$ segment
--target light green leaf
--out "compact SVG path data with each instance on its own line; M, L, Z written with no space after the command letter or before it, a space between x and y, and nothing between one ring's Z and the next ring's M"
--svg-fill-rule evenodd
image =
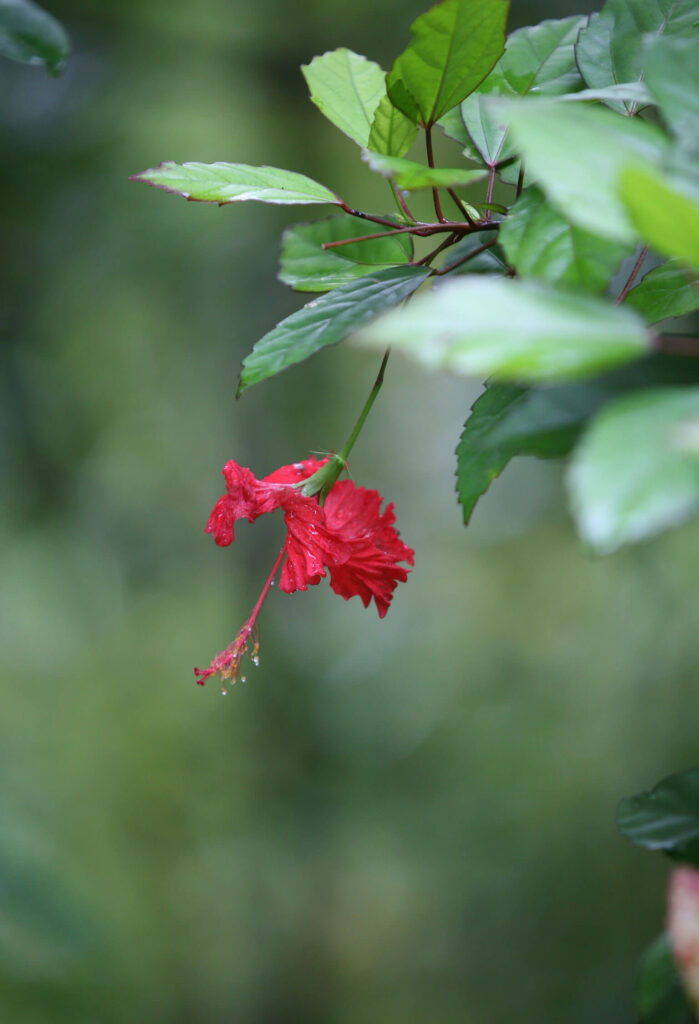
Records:
M649 341L641 319L630 310L614 306L590 296L561 291L544 283L465 275L449 282L412 302L409 309L390 312L357 335L358 342L374 347L392 346L428 368L449 370L460 376L493 376L499 380L536 381L569 379L589 374L636 359L648 349Z
M601 12L591 15L587 26L581 31L576 47L576 56L579 69L587 85L595 89L604 88L619 82L640 81L644 76L644 36L651 35L658 37L664 34L691 37L696 35L697 19L695 0L608 0ZM636 102L622 103L614 101L608 104L620 112L635 112Z
M616 824L621 833L634 843L651 850L672 853L682 859L699 865L699 766L665 778L652 789L620 801L616 814Z
M404 155L410 148L416 137L418 130L417 125L392 103L390 97L386 94L382 98L376 109L368 141L368 148L375 152L399 157Z
M636 991L636 1006L639 1017L639 1024L693 1024L694 1015L684 993L677 971L668 936L664 933L651 945L644 955L641 965Z
M696 190L691 183L665 176L655 169L634 166L623 170L620 179L620 192L630 219L643 239L660 253L668 257L675 257L683 263L699 271L699 203Z
M529 188L520 196L500 230L499 239L508 261L521 276L541 278L566 285L577 286L594 291L604 291L622 260L629 254L631 247L609 241L569 223L555 208L548 204L542 193L537 188Z
M574 44L580 27L585 19L577 16L559 20L547 20L536 26L519 29L508 36L505 52L491 73L474 93L440 122L446 132L466 146L472 141L487 166L494 166L513 156L514 148L507 138L507 127L497 113L489 107L486 101L489 96L499 95L509 97L526 95L532 93L551 95L570 92L581 81L574 59Z
M252 200L276 204L306 205L320 203L337 205L341 202L336 195L322 185L301 174L266 166L259 167L221 162L210 164L191 162L180 164L166 162L157 167L133 176L131 180L141 181L192 200L223 204Z
M426 126L432 125L444 114L459 103L482 82L503 52L509 0L443 0L417 19L411 27L412 43L396 60L387 78L388 92L394 104L410 118Z
M644 277L640 284L631 290L626 297L625 304L635 309L651 324L667 318L684 316L699 308L699 281L676 261L672 260L667 263L652 270Z
M468 523L478 500L515 455L535 455L539 457L560 457L570 449L575 433L567 429L548 431L533 430L526 436L504 443L495 441L493 437L501 423L522 400L530 389L514 385L493 383L489 385L473 406L457 447L457 494L463 509L464 524Z
M572 223L602 237L622 243L633 243L638 236L618 192L622 172L629 164L659 164L668 149L666 138L651 125L616 116L608 110L546 100L522 100L518 101L497 101L527 167L550 201Z
M44 65L51 74L57 74L61 70L70 50L70 43L67 33L61 24L40 6L28 0L0 0L0 55L19 62Z
M571 505L580 535L599 552L608 553L627 543L643 540L690 517L699 506L699 459L682 449L682 434L696 424L699 417L699 387L680 389L656 389L615 400L594 420L573 455L568 478Z
M312 100L321 112L346 135L361 146L367 145L375 112L380 101L385 94L385 73L380 66L344 47L314 58L309 65L302 65L301 69L307 82Z
M349 332L365 323L384 310L396 305L413 293L430 273L428 268L414 266L406 266L379 270L356 281L351 281L312 301L284 320L257 342L249 356L244 360L238 391L238 396L249 386L275 375L290 366L304 360L321 349L342 340Z
M367 222L348 215L341 215L307 224L296 225L286 230L282 237L280 280L299 291L310 292L327 291L340 285L371 273L379 268L408 262L412 254L412 241L407 233L329 249L322 249L324 243L357 237L367 233Z
M421 163L403 158L384 155L364 150L363 158L373 170L391 179L402 189L411 191L428 188L444 188L469 185L483 178L487 172L483 170L433 168Z
M672 134L690 149L694 156L699 145L699 63L697 59L696 38L668 38L647 41L645 52L646 83L649 91L660 107L665 121Z

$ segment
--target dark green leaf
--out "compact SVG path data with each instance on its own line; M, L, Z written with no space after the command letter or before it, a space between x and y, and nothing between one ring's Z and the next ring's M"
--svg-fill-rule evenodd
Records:
M307 82L312 100L321 112L344 133L361 146L367 145L375 112L380 101L385 94L385 73L380 66L346 48L341 48L314 58L309 65L302 65L301 69Z
M699 844L699 765L686 771L668 776L652 789L622 800L617 807L616 821L618 829L634 843L651 850L659 850L676 855L680 859L689 859L691 863L698 864Z
M493 438L501 424L527 395L530 390L521 386L491 383L474 404L465 425L457 450L457 493L463 509L464 524L468 523L478 500L492 482L503 470L512 457L519 455L535 455L541 457L559 457L569 451L575 433L566 429L547 431L534 430L527 435L505 443L495 442Z
M358 341L380 348L391 345L430 369L446 369L463 376L490 376L503 380L527 381L562 380L584 376L631 361L645 353L650 343L641 319L633 312L587 295L563 291L542 283L464 274L412 302L409 309L392 311L361 332Z
M70 42L66 32L61 24L41 7L29 0L0 0L0 55L22 63L42 64L53 74L57 74L61 69L70 50Z
M402 189L409 191L435 187L442 188L469 185L483 178L486 173L485 170L433 168L421 163L403 158L384 155L365 151L363 157L373 170L391 179Z
M580 33L576 48L577 62L586 84L593 88L603 88L621 82L640 81L644 76L643 46L649 35L659 36L664 34L691 37L696 34L697 21L695 0L608 0L601 12L591 15L588 24ZM616 110L634 112L636 103L619 103L615 101L610 103Z
M417 19L411 27L412 43L396 60L387 80L388 92L394 104L414 121L430 126L449 110L458 104L483 81L503 52L508 5L508 0L443 0Z
M632 101L636 104L647 104L651 102L650 93L643 82L631 82L611 85L603 88L596 88L584 89L580 91L561 95L559 99L565 102L586 102L592 100L619 100Z
M348 215L342 215L306 224L296 225L286 230L282 237L280 280L299 291L310 292L322 292L367 275L379 268L408 262L412 254L412 243L409 234L391 236L329 249L322 249L324 243L357 237L367 233L367 222Z
M676 261L672 260L646 274L641 283L630 291L625 299L625 303L635 309L651 324L670 317L684 316L699 308L699 284L695 276L682 267Z
M574 384L556 385L529 388L500 421L491 436L494 444L523 444L533 435L562 430L572 430L571 436L576 437L588 419L612 399L627 392L663 386L683 386L689 384L699 384L699 360L688 357L679 357L654 354L644 359L589 381Z
M663 934L647 950L642 961L636 991L636 1006L641 1024L693 1024L694 1017L681 985L667 935Z
M238 391L238 396L249 386L275 375L288 367L307 358L323 348L340 341L350 332L368 321L384 310L396 305L414 292L430 273L429 269L413 266L406 266L379 270L356 281L351 281L314 300L284 320L257 342L249 356L244 361Z
M618 399L608 405L592 422L573 454L568 476L570 502L580 535L600 553L608 553L627 543L640 541L687 520L699 506L699 459L691 448L691 440L699 426L699 387L678 389L655 389Z
M620 179L621 194L630 218L643 239L659 252L668 257L675 257L681 262L699 272L699 203L696 189L690 182L669 177L654 169L634 166L623 170Z
M577 104L542 100L498 101L528 169L549 199L569 221L597 235L622 243L633 243L638 236L619 194L622 173L629 164L659 165L667 150L667 142L661 133L648 124L616 116L609 110Z
M503 252L500 245L496 243L454 270L453 274L486 274L505 273L508 269ZM442 268L460 261L485 244L493 241L492 233L485 231L471 233L444 253L441 260Z
M376 109L368 141L368 148L375 152L399 157L404 155L410 148L415 139L418 129L416 124L394 105L388 95L384 95Z
M541 192L535 188L529 188L523 193L512 209L500 232L499 238L509 263L523 276L540 277L550 281L600 292L605 290L622 260L629 254L631 247L603 239L569 223L556 209L549 205Z
M546 21L536 26L519 29L508 37L505 52L493 70L477 90L461 104L460 108L451 112L440 122L445 131L466 146L472 141L487 166L494 166L513 156L514 149L507 137L507 127L487 103L487 98L495 95L508 96L523 96L534 90L539 94L551 95L570 92L580 80L574 57L574 43L584 18L576 17Z
M141 181L192 200L223 204L252 200L276 204L306 205L320 203L337 205L340 201L334 193L306 176L293 172L266 166L259 167L221 162L210 164L191 162L180 164L166 162L157 167L132 176L132 180Z

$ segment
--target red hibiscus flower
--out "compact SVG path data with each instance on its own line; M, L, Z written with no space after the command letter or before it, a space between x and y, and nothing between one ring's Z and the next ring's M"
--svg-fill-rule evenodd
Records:
M405 581L409 570L397 563L414 564L414 552L401 541L395 526L394 506L390 504L381 512L382 499L377 491L358 487L350 479L333 484L322 505L318 493L308 496L302 492L301 485L331 461L311 458L279 469L263 479L257 479L249 469L229 460L223 470L227 491L216 503L207 523L206 532L212 533L217 544L227 547L234 539L234 523L241 518L253 523L259 516L282 508L287 531L286 541L250 618L231 645L214 659L207 670L194 669L199 684L218 671L223 679L236 679L242 654L247 652L256 663L259 644L254 630L257 616L277 572L282 567L279 589L288 594L318 584L329 571L332 590L346 599L359 595L365 607L374 599L380 618L386 614L398 582Z

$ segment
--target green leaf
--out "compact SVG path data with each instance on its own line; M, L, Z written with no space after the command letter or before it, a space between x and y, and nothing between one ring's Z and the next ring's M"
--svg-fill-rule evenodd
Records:
M601 12L590 16L589 23L580 33L576 48L576 56L579 69L587 85L597 90L620 82L640 81L644 76L644 44L650 34L656 37L663 35L695 36L697 25L695 0L608 0ZM608 104L620 112L634 113L637 103L613 103Z
M699 864L699 766L665 778L652 789L622 800L617 807L616 822L619 831L634 843L654 851L663 851L694 864Z
M326 291L371 273L378 268L406 263L412 256L412 241L407 233L329 249L322 249L324 243L357 237L367 233L367 222L347 214L306 224L295 225L284 232L282 238L280 280L299 291L310 292Z
M636 1008L640 1019L639 1024L693 1024L694 1016L682 988L667 934L662 934L647 950L642 961L636 991Z
M536 381L569 379L591 374L638 358L650 345L643 323L635 313L586 295L562 291L544 283L464 275L416 299L407 310L392 311L361 332L356 340L373 347L393 346L429 369L445 369L462 376L493 376L501 380Z
M656 41L651 40L646 42L645 59L646 83L650 93L659 106L668 127L675 137L692 150L695 156L699 138L699 63L697 59L695 38L662 38Z
M57 74L61 70L70 50L70 42L64 27L45 10L30 0L0 0L0 55L19 62L44 65L51 74Z
M508 268L501 246L496 243L478 255L470 259L462 266L456 267L452 273L456 275L467 274L491 274L507 272ZM487 231L470 233L443 254L441 259L442 269L447 266L460 261L485 244L493 241L492 233Z
M646 274L640 284L631 290L626 297L625 304L635 309L651 324L667 318L684 316L699 308L699 284L694 276L680 266L676 261L672 260L667 263L652 270Z
M571 222L593 233L620 243L634 242L637 236L628 213L618 194L622 172L631 164L659 164L667 151L667 142L664 136L650 125L617 116L608 110L554 101L521 100L517 101L498 101L527 167L550 201Z
M514 153L513 145L506 139L507 127L488 105L488 97L499 95L509 97L526 95L533 91L539 94L551 95L570 92L580 80L574 57L574 43L584 18L576 16L560 20L545 21L536 26L519 29L508 37L505 52L490 74L476 91L440 122L445 131L466 147L471 141L486 164L492 167L510 158Z
M666 176L651 168L634 167L624 169L620 177L620 191L630 218L644 240L659 252L668 257L675 257L683 263L699 271L699 204L696 193L690 183Z
M564 94L558 97L560 101L571 102L613 99L617 100L632 101L637 104L647 104L651 102L651 96L646 86L641 82L631 82L611 85L603 88L594 88L586 89L576 92Z
M449 110L458 104L482 82L503 52L509 0L443 0L416 19L411 27L412 43L396 60L387 78L388 92L394 104L413 120L429 127Z
M375 112L380 101L385 94L385 73L380 66L344 47L314 58L309 65L302 65L301 69L309 88L311 99L321 112L346 135L362 147L367 145Z
M483 170L432 168L421 163L403 158L384 155L364 150L363 158L373 170L391 179L402 189L411 191L428 188L444 188L469 185L483 178L487 172Z
M312 301L284 320L257 342L249 356L244 361L238 391L238 396L249 386L275 375L290 366L304 360L323 348L340 341L351 331L371 319L384 310L396 305L414 292L430 273L428 268L414 266L406 266L379 270L356 281L351 281Z
M393 104L389 96L384 95L378 105L375 112L368 141L368 148L375 152L399 157L404 155L410 148L416 137L418 130L417 125Z
M573 384L551 385L529 388L501 419L491 434L492 444L520 446L527 443L532 436L567 430L572 441L577 438L585 424L596 412L611 400L624 393L662 386L684 386L688 384L699 384L699 359L653 354L646 358L594 379Z
M133 176L131 180L144 182L194 201L215 202L220 205L250 200L279 204L303 205L321 203L340 204L339 198L328 189L302 174L266 166L259 167L221 162L210 164L191 162L180 164L165 162L157 167Z
M515 455L535 455L539 457L558 457L568 452L575 434L567 430L533 431L527 436L503 444L492 439L500 425L527 395L529 390L521 386L491 383L474 404L464 427L457 450L457 494L463 509L464 524L468 524L477 501Z
M569 223L556 209L549 205L541 192L535 188L529 188L521 195L501 228L499 237L508 261L521 276L540 277L550 281L600 292L605 290L619 265L630 252L630 246L608 241Z
M568 476L570 502L580 535L600 553L609 553L624 544L646 539L689 518L699 506L699 460L693 452L683 450L683 437L695 430L699 416L699 387L672 390L657 389L618 399L605 408L594 420L573 454Z

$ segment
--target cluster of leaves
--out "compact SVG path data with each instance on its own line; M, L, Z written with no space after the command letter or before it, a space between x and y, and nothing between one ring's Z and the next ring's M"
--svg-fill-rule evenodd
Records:
M491 481L519 454L570 458L567 479L571 509L582 538L603 553L682 521L699 505L699 366L690 339L668 337L657 324L696 310L699 261L699 182L691 175L699 123L699 78L691 50L698 19L694 0L608 0L600 14L549 21L505 35L508 0L444 0L414 21L411 42L388 72L347 48L326 53L302 68L315 106L360 147L370 168L389 180L397 212L385 217L356 210L328 188L299 173L241 164L166 163L135 177L195 201L335 205L339 215L287 229L282 240L280 279L300 292L323 293L262 337L244 361L238 393L345 337L382 349L390 345L427 367L488 379L485 391L472 408L458 446L457 489L466 522ZM434 167L432 132L436 125L458 142L469 165ZM432 189L435 220L418 220L408 207L409 193ZM487 191L482 202L468 201L456 191L481 180ZM421 130L426 144L427 163L405 158ZM612 284L623 261L637 256L626 282ZM434 235L441 243L418 259L415 244ZM442 202L453 203L459 219L445 217ZM506 199L493 204L495 184ZM430 278L408 307L404 301ZM639 278L650 249L649 271Z
M620 831L635 844L650 850L663 852L675 862L688 865L693 869L699 869L699 766L663 779L653 790L622 800L617 810L617 825ZM637 1008L640 1024L691 1024L696 1018L676 969L672 948L672 937L664 932L650 947L643 960L637 990ZM690 992L699 1008L699 990Z

